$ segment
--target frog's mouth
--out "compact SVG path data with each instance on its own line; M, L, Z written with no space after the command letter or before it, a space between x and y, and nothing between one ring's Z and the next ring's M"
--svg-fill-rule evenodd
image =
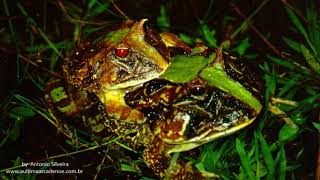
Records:
M122 89L134 86L137 86L146 82L152 79L154 79L160 76L163 72L163 71L159 73L155 72L145 73L137 74L132 76L126 77L128 78L132 78L132 80L128 81L124 80L124 82L114 85L107 89L113 90L116 89Z

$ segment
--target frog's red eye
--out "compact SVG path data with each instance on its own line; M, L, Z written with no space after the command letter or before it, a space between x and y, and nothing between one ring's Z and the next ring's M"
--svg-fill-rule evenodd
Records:
M125 47L118 47L120 48L116 48L115 51L115 55L120 58L125 58L129 53L129 49Z

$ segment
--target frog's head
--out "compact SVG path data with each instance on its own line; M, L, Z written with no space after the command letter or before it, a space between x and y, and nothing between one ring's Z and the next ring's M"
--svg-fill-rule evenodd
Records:
M93 92L103 91L104 92L113 89L121 89L137 85L155 78L162 74L169 65L169 53L159 35L149 29L144 28L144 23L148 20L144 19L138 22L127 21L118 26L115 30L109 32L94 42L87 45L83 45L75 50L66 60L64 67L64 72L67 78L70 83L77 86L82 89Z

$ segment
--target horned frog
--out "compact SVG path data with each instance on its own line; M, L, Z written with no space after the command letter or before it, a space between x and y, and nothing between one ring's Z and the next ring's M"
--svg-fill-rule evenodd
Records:
M90 119L87 126L94 133L105 131L122 137L123 141L133 148L144 147L144 161L153 171L157 175L161 177L167 176L171 179L208 179L212 174L198 171L192 164L179 160L174 165L170 164L172 153L187 151L213 140L237 131L250 124L258 115L262 107L258 99L259 90L255 86L254 80L248 80L244 69L239 70L237 64L224 60L221 49L217 49L214 57L211 50L202 44L192 49L175 35L170 33L158 33L152 29L144 26L147 20L143 19L138 22L127 21L119 25L93 42L82 44L67 57L63 66L64 76L69 87L67 91L73 103L60 108L66 115L75 114L84 109L97 108L94 104L101 104L103 113ZM206 62L193 79L187 82L176 82L162 75L175 63L175 57L180 54L179 58L185 60L197 58ZM51 91L50 97L45 97L52 102L58 102L52 98L58 93Z

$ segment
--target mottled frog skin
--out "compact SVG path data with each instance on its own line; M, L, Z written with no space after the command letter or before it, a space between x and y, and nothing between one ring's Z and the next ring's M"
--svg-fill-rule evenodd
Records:
M191 163L180 160L174 165L169 165L172 153L191 150L203 144L235 132L250 124L258 115L262 107L259 101L261 88L248 69L237 61L230 59L219 49L214 51L202 44L196 44L197 51L186 44L175 35L170 33L158 33L154 30L145 26L146 18L138 22L127 21L117 26L94 41L83 43L68 56L63 66L66 88L58 90L53 88L55 83L62 84L59 80L49 84L47 89L50 93L46 96L47 102L57 104L58 108L51 107L55 112L59 111L68 116L76 114L86 109L99 109L99 113L88 117L86 124L88 128L92 133L122 136L122 141L132 148L144 148L144 162L160 177L168 176L172 179L208 179L212 174L198 171ZM181 83L172 81L161 76L172 63L173 56L182 55L186 57L198 56L209 57L211 53L216 53L205 67L209 67L219 65L218 74L222 74L227 85L220 85L219 80L205 74L204 70L199 70L199 76L190 81ZM242 98L234 87L240 87L239 91L254 101ZM60 99L67 99L69 103L60 103ZM63 91L62 95L56 95ZM214 78L209 80L205 77Z

